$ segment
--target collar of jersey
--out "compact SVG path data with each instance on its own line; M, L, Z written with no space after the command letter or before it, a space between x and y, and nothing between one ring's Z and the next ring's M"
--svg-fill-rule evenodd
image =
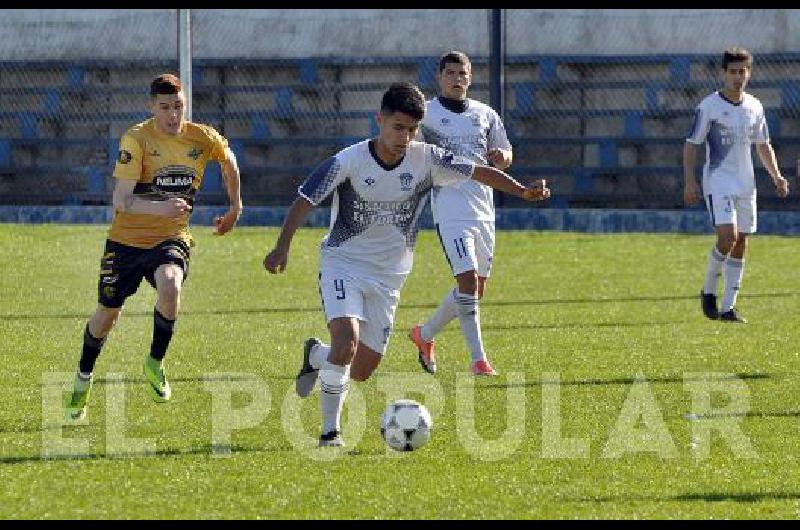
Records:
M374 146L375 140L371 139L368 144L369 151L372 157L378 165L386 171L390 171L395 169L400 166L404 159L405 155L399 160L394 164L390 165L383 162L377 154Z
M744 95L743 93L742 98L738 103L734 102L727 98L721 90L717 92L719 96L720 97L726 102L734 106L741 106L744 100Z
M461 100L457 99L448 98L443 96L439 96L438 100L441 105L448 110L454 113L460 114L466 111L468 107L468 100L466 99Z

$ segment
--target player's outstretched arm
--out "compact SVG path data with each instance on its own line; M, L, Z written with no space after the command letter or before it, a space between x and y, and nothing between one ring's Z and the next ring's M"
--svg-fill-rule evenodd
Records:
M785 197L789 194L788 182L781 174L774 151L770 143L756 143L756 150L762 163L772 178L773 182L776 187L777 193L779 197Z
M314 206L306 199L302 197L298 197L293 203L288 211L275 246L265 257L263 263L264 267L271 273L275 274L284 271L286 267L290 245L296 230L304 223L307 216Z
M117 178L113 192L112 201L113 207L117 210L125 212L159 215L176 218L191 210L191 206L183 199L174 197L164 201L153 201L144 199L140 197L136 197L133 192L137 181L130 179L123 179Z
M240 192L240 174L236 158L232 150L228 147L225 151L226 155L226 159L221 164L223 178L225 183L230 205L228 210L225 215L214 218L215 227L214 235L223 235L232 230L239 218L243 208Z
M550 191L547 187L544 179L537 180L526 187L509 175L497 169L487 166L479 165L475 167L472 178L477 181L488 186L521 198L528 201L534 201L543 200L550 197Z

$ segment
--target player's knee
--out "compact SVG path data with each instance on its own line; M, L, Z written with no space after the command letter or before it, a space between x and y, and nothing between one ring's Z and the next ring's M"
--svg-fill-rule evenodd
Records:
M727 255L733 248L737 241L736 234L727 234L719 237L718 240L718 249L722 254Z
M328 359L332 363L341 365L350 364L354 358L357 348L357 342L354 340L348 340L332 340L331 349Z
M96 312L90 325L90 330L94 336L103 337L109 333L118 320L121 313L121 308L114 308L100 307Z
M178 278L168 278L159 285L158 294L162 301L175 304L179 300L181 289L181 284Z
M476 294L479 290L479 286L478 277L474 270L457 275L457 280L459 292L465 294Z

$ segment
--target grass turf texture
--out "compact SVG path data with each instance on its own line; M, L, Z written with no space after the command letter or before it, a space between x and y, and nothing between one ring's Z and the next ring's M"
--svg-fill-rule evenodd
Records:
M750 322L745 326L708 321L700 314L699 296L712 236L499 232L494 271L481 307L485 346L501 377L475 380L468 376L469 360L456 320L437 337L439 372L434 378L421 372L406 330L430 314L453 283L434 232L421 232L413 271L403 291L387 356L371 381L353 384L348 403L363 403L363 413L345 412L345 450L313 448L319 427L318 390L302 403L293 393L303 340L312 334L328 340L316 285L320 229L299 230L284 275L267 275L260 263L277 236L277 228L242 228L222 238L211 236L209 227L194 227L196 242L176 333L165 361L174 396L169 404L155 404L147 394L140 366L151 339L154 292L145 282L128 303L99 360L85 425L58 427L60 390L77 366L83 328L96 303L96 280L106 228L97 226L0 225L0 359L5 367L0 374L0 517L5 518L593 518L796 518L800 513L800 465L796 450L800 430L797 265L800 251L793 238L759 236L751 240L738 308ZM388 399L407 397L426 402L424 384L443 397L435 408L432 441L419 451L403 454L389 452L379 435L379 418ZM701 432L714 425L740 432L749 448L713 432L707 444ZM229 432L229 456L224 456L224 422L249 426ZM228 399L236 413L214 415L214 406ZM57 450L57 442L83 445L82 449ZM717 413L699 410L703 394Z

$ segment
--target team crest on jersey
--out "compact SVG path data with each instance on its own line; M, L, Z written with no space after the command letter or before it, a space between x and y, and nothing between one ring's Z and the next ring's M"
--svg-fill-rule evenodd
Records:
M376 182L375 178L369 177L364 180L364 182L365 184L370 187L374 185Z
M446 117L442 117L444 118L441 118L441 125L443 125L445 126L450 124L450 119Z
M472 116L470 117L472 125L475 127L481 127L481 121L479 116Z
M413 179L412 174L408 173L403 173L399 175L402 191L411 191L411 183Z
M118 155L118 159L121 164L126 164L130 163L132 159L132 155L129 151L125 150L120 150Z
M199 149L195 147L194 147L187 153L187 157L188 156L194 160L197 160L203 153L203 149L201 148Z

